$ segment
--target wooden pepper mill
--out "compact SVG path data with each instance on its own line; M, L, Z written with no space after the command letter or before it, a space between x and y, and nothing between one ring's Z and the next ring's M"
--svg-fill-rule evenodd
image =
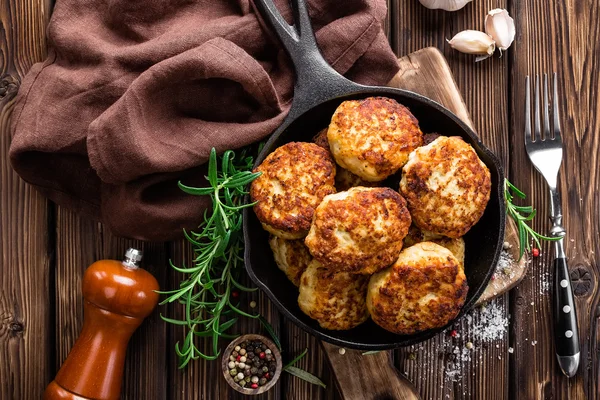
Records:
M84 275L82 289L84 300L84 318L83 327L79 337L57 375L45 390L44 400L84 400L91 399L106 400L119 399L127 344L134 331L152 311L158 302L158 295L155 291L159 289L156 279L148 272L138 267L142 257L142 252L136 249L130 248L126 252L124 261L108 260L101 260L94 263L87 269Z

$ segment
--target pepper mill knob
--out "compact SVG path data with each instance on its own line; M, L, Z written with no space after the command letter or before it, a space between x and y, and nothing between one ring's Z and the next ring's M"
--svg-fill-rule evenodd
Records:
M85 271L82 287L84 301L84 318L83 327L79 337L57 375L44 392L44 400L115 400L119 399L127 344L134 331L152 311L158 302L158 283L150 273L138 267L143 255L140 250L131 248L126 251L124 261L108 260L101 260L94 263Z

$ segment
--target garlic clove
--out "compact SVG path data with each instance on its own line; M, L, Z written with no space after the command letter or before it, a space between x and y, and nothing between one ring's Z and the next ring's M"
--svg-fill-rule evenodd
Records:
M496 43L497 46L500 51L508 49L512 43L515 37L515 26L513 18L510 17L507 10L503 9L495 9L488 12L485 19L485 27L486 33L492 37Z
M419 0L421 4L427 8L432 9L442 9L446 11L456 11L463 8L467 4L473 0Z
M451 40L447 40L451 47L463 53L469 54L480 55L476 59L476 61L480 61L491 56L495 50L495 42L490 36L483 32L472 30L466 30L456 34Z

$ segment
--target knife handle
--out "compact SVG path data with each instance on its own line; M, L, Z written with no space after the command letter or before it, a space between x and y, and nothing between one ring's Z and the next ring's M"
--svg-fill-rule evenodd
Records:
M579 362L579 339L575 306L566 258L555 258L554 263L554 326L555 348L559 363L564 373L570 377L574 375L577 370Z

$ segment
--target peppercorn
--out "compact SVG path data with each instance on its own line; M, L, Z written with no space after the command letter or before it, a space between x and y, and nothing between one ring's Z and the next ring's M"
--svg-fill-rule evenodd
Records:
M241 386L244 387L246 385L246 381L245 380L241 380L237 383Z
M239 292L237 291L232 291L231 296L235 299L239 297Z
M254 352L254 347L251 345L250 345L246 347L247 352L249 353Z
M270 374L268 372L264 374L264 378L269 379L270 378Z
M451 330L450 335L452 337L457 337L458 335L458 334L456 330Z
M245 377L244 380L248 383L250 383L251 379L251 377L249 376L247 377Z
M267 361L271 361L272 359L272 355L268 354L265 356L265 358Z
M263 373L267 373L269 370L270 369L266 366L264 366L263 368L262 366L262 371Z
M533 248L531 253L532 253L533 258L534 257L538 257L540 254L540 250L537 248Z
M235 351L239 352L241 348L239 345L237 346L235 346L234 351Z
M267 355L263 352L259 353L259 355L260 359L264 359L266 356Z
M234 368L229 371L231 376L236 376L238 374L237 369Z
M270 349L266 349L265 352L267 354L272 354L272 351Z
M264 352L267 348L267 347L264 343L262 345L261 343L261 348Z
M258 373L258 369L256 367L252 367L250 370L250 371L252 375L256 375Z
M237 376L237 374L233 379L236 383L240 381L240 380Z
M255 356L254 352L248 350L247 354L246 355L247 359L252 360Z
M262 377L259 381L259 385L262 386L267 382L267 379L263 377L263 379Z
M241 349L239 352L240 355L242 356L246 355L246 351L247 353L246 349Z
M239 354L238 352L234 350L231 355L235 358L237 358Z
M258 384L254 383L252 385L251 383L251 388L255 389L258 388Z
M244 372L244 374L247 378L247 376L251 376L251 373L249 369L245 369Z
M252 383L258 383L259 379L257 376L253 376L251 379Z

